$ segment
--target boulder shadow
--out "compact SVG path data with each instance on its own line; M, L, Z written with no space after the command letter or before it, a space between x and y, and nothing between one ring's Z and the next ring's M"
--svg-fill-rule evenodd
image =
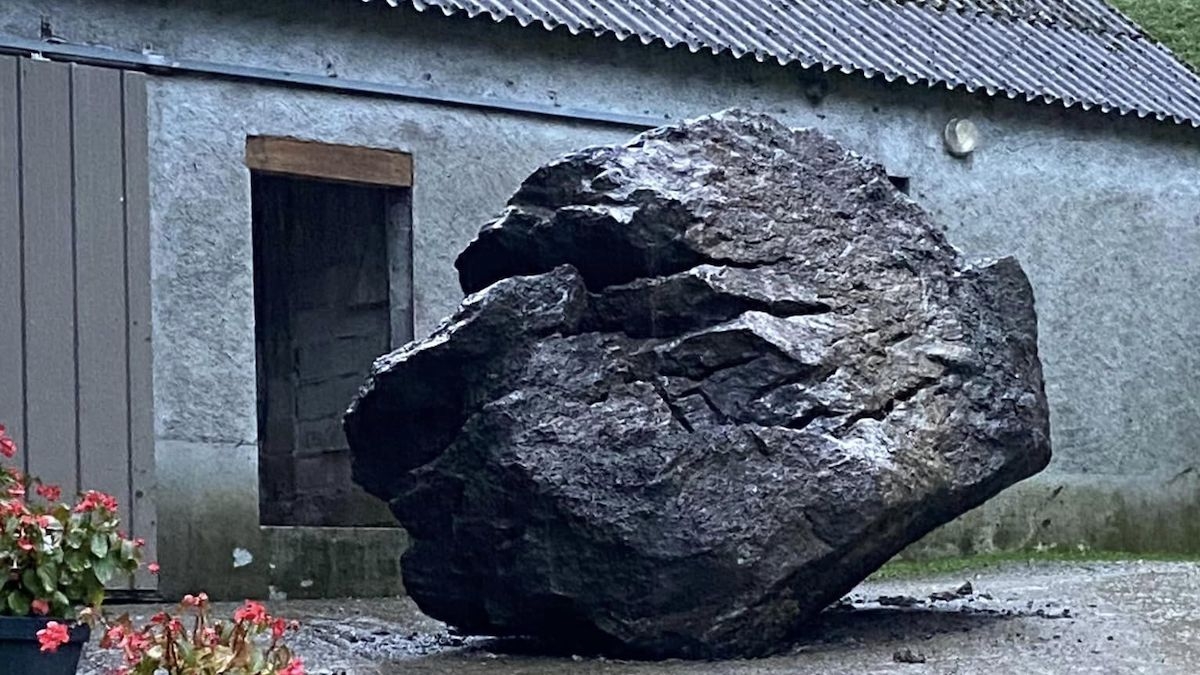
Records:
M983 630L1002 622L1023 617L1019 612L962 606L923 605L912 607L867 606L863 607L832 607L798 630L795 637L761 659L815 650L868 648L872 645L922 641L938 635L953 634ZM465 649L474 652L486 652L518 657L608 659L651 662L665 660L648 658L583 644L529 637L473 638Z
M792 646L792 650L835 645L843 646L848 643L868 645L901 641L918 641L945 634L954 634L986 629L998 623L1020 618L1020 614L1009 611L963 606L925 606L897 607L877 606L846 608L832 608L823 612L812 622L799 631Z

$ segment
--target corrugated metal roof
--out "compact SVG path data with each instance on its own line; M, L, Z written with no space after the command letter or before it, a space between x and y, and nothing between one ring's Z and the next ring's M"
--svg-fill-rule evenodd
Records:
M497 21L513 19L524 26L537 23L548 29L564 27L574 34L589 33L690 48L776 61L914 83L922 82L1028 100L1041 100L1174 121L1200 127L1200 77L1103 0L386 0L390 5L410 4L420 11L438 9L447 14L486 15Z

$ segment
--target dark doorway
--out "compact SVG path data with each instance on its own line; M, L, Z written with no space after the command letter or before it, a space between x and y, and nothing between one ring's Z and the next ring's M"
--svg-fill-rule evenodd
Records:
M389 260L400 249L390 238L407 236L409 189L353 184L252 172L252 184L259 438L260 516L264 525L333 526L395 526L395 522L382 502L366 494L351 481L349 453L340 418L377 357L411 338L411 323L397 322L395 316L410 312L410 306L393 308L396 285L392 276L408 274L409 260Z

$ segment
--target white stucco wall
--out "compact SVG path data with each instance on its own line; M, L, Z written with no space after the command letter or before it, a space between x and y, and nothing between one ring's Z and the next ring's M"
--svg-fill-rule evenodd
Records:
M970 256L1017 255L1037 292L1042 354L1052 412L1055 459L1048 472L938 535L927 547L950 553L1040 544L1200 552L1200 356L1195 348L1200 322L1200 131L1165 123L1003 100L835 74L824 80L828 94L815 104L806 95L815 76L802 70L683 51L387 8L384 3L324 2L300 11L294 1L143 3L133 0L9 0L0 7L0 35L37 38L43 17L56 35L73 42L417 87L429 92L543 103L673 120L736 105L775 114L795 126L815 126L911 180L911 194L945 225L952 240ZM221 578L235 593L261 584L261 566L231 569L231 549L258 547L254 346L249 175L242 162L246 135L281 135L401 150L414 154L414 317L417 335L427 333L461 299L452 260L531 169L580 146L626 140L635 130L577 121L195 77L157 76L150 83L156 405L164 568L172 561L178 580ZM942 151L939 133L950 117L971 117L982 131L981 149L965 161ZM193 526L213 516L230 525L216 531ZM220 480L196 480L212 468Z

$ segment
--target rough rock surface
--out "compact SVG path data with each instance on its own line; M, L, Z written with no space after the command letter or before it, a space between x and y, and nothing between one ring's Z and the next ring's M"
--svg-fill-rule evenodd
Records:
M358 482L389 504L414 541L402 562L407 589L423 611L471 633L539 636L564 644L649 657L760 655L785 647L800 626L916 538L1045 467L1050 457L1048 415L1038 357L1032 289L1011 258L968 267L922 210L894 189L882 170L813 130L790 130L768 117L732 111L643 134L624 146L587 149L540 168L523 184L500 219L484 228L457 261L463 289L473 294L433 335L381 358L345 420Z

